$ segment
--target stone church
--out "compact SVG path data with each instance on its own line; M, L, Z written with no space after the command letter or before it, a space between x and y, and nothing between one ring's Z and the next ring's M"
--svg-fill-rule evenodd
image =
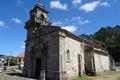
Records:
M110 64L108 52L103 48L97 44L96 44L85 39L81 37L77 36L70 32L66 30L62 29L58 26L54 26L49 22L48 21L48 13L49 13L42 4L37 4L30 12L30 19L26 22L25 27L25 28L27 31L27 35L25 52L24 71L23 70L24 75L31 78L35 78L41 80L69 80L75 77L81 76L84 74L95 74L98 72L104 71L106 70L110 70Z

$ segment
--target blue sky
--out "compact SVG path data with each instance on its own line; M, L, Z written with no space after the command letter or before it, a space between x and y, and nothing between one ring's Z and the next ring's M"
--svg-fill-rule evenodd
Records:
M26 31L24 28L25 25L24 24L29 18L29 10L33 8L35 4L39 3L39 2L43 3L46 8L49 12L49 21L53 23L53 25L57 25L62 26L62 28L66 29L72 32L77 35L84 33L87 34L92 34L99 30L101 27L108 26L114 26L120 24L120 0L0 0L0 54L3 54L10 55L11 50L14 56L15 56L21 52L25 51L24 50L24 42L26 39Z

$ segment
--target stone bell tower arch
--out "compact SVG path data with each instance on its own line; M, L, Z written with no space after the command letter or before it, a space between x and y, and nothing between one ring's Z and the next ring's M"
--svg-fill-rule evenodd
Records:
M42 25L46 25L48 21L48 11L44 8L43 4L39 3L30 11L30 21L40 23Z
M36 37L38 34L40 37L41 33L40 34L41 31L39 30L45 26L48 26L52 23L48 22L48 13L49 13L45 8L43 4L39 3L37 5L36 4L34 8L30 10L30 19L25 23L25 27L27 30L27 40L29 40Z

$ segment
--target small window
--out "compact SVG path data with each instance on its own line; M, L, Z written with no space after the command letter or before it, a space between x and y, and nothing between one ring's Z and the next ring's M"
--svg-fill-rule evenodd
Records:
M80 44L81 48L81 53L85 52L84 51L84 45L82 44Z
M43 14L40 15L41 20L44 20L45 18Z
M81 46L82 47L83 47L82 43Z
M67 50L67 62L70 62L70 52L71 51Z

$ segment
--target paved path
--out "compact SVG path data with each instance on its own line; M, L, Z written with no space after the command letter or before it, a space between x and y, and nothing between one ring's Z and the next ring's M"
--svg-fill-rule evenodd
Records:
M36 79L31 79L23 77L20 73L0 73L0 80L34 80Z
M33 79L24 78L20 77L14 76L12 77L11 77L7 78L9 77L5 78L7 77L1 78L0 79L1 80L35 80Z

